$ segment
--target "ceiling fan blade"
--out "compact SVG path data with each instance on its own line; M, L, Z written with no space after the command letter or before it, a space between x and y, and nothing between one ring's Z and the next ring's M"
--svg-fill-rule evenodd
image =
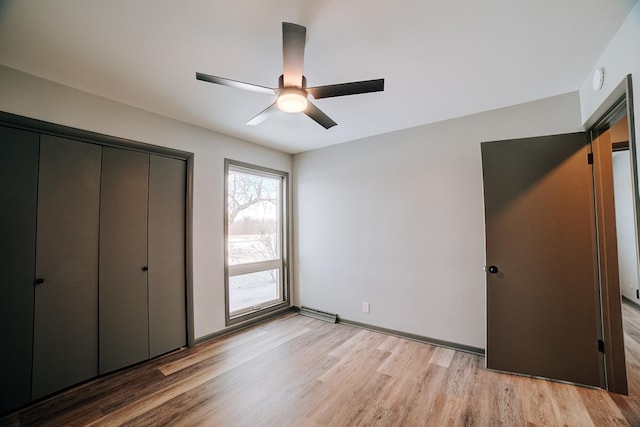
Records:
M236 88L270 95L277 95L277 91L275 89L229 79L205 74L196 72L196 76L197 80L213 83Z
M370 80L322 86L307 88L307 92L312 95L316 99L350 95L382 91L384 90L384 79L373 79L375 80Z
M275 102L264 110L259 113L254 117L245 124L247 125L254 126L258 125L273 115L278 109Z
M308 116L326 129L328 129L338 124L335 122L317 107L309 101L307 107L304 112Z
M284 87L302 87L302 82L306 31L306 27L291 23L282 22L283 38L283 67Z

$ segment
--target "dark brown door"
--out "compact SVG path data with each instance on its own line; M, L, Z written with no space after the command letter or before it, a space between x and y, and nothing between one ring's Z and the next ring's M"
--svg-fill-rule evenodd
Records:
M485 200L487 283L487 367L491 369L568 381L581 384L604 387L603 358L598 349L600 334L599 298L597 280L592 168L586 160L590 149L585 133L564 135L483 143L481 147L483 168Z

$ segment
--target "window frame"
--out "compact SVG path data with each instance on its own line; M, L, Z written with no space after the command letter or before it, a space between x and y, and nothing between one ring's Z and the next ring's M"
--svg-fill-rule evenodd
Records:
M289 209L289 174L286 172L234 160L226 158L224 168L224 279L225 301L225 317L226 327L290 306L289 271L289 233L290 227L288 215ZM228 188L230 170L279 180L280 203L277 209L278 216L277 225L278 244L280 249L280 258L249 263L229 265L229 228L228 201L229 193ZM281 298L267 303L259 308L251 307L231 313L229 304L230 292L229 284L231 277L239 275L264 271L278 269L278 285Z

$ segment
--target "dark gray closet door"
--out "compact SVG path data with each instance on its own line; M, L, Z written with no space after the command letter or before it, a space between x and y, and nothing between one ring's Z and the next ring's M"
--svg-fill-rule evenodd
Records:
M35 399L97 375L98 333L98 241L101 147L50 136L41 135L37 231L36 278L45 280L35 288L35 302L32 399Z
M29 402L31 390L34 282L38 164L39 134L0 126L0 230L0 340L3 348L0 352L0 414Z
M168 158L155 155L150 156L149 201L149 239L148 243L149 263L148 279L149 289L149 336L150 356L153 357L186 345L186 308L185 285L185 202L186 180L186 163L182 160Z
M147 287L147 217L148 193L149 154L121 149L103 147L100 234L100 288L99 292L100 322L100 373L109 372L145 360L149 358Z

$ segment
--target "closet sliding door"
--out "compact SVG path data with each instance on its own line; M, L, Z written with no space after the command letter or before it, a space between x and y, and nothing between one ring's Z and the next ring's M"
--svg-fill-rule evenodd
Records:
M32 400L98 375L98 226L99 226L101 146L45 135L41 135L37 224L36 265Z
M149 300L149 338L150 358L186 345L185 227L186 161L155 155L150 155L149 197L149 238L148 243L149 265L148 278Z
M100 343L100 374L105 373L149 359L148 295L147 290L147 233L149 154L140 152L109 147L103 147L100 230L99 331Z
M29 402L31 393L34 282L38 170L39 134L2 126L0 130L0 146L2 150L0 158L0 335L3 348L0 352L0 414Z

